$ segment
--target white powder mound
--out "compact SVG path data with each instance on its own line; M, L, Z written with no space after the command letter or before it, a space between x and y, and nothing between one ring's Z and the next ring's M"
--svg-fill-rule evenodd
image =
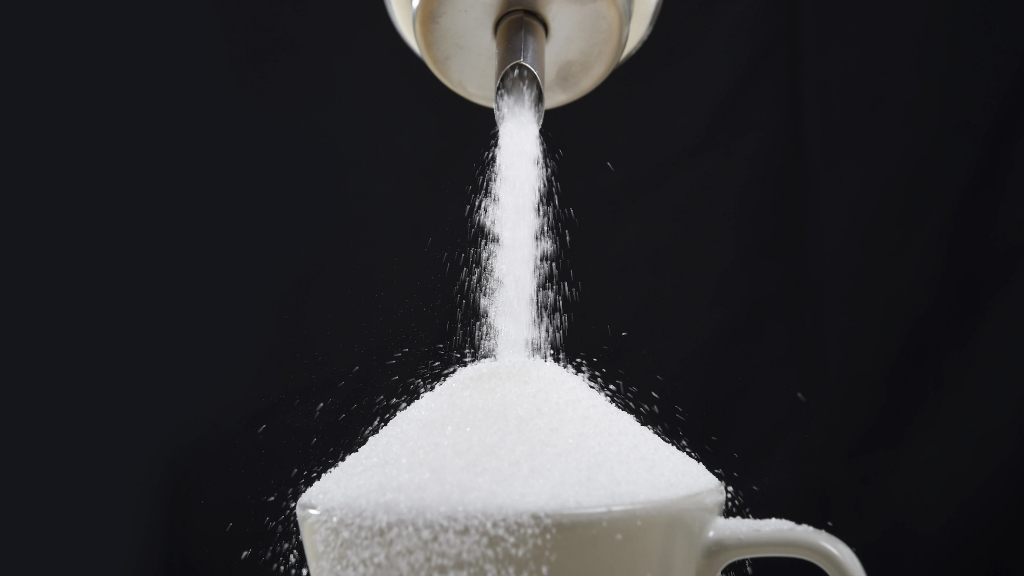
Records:
M461 369L398 415L359 450L322 477L300 498L299 507L313 508L324 515L363 512L382 519L431 515L534 513L629 504L676 498L718 487L719 481L702 466L611 404L582 377L554 363L540 360L522 360L513 362L484 361Z

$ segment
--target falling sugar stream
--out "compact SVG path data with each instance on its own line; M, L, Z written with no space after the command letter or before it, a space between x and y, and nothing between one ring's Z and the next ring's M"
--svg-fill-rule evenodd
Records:
M481 304L482 324L478 338L483 356L504 360L516 360L545 355L550 349L552 332L548 306L551 300L542 296L543 265L553 245L546 222L543 196L547 175L540 129L543 112L539 93L529 74L510 74L498 92L495 109L498 128L498 137L485 197L482 203L478 222L486 232L482 253L483 275Z

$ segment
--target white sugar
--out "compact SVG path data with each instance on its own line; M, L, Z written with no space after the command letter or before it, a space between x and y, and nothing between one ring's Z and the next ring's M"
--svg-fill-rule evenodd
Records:
M583 378L554 363L539 359L510 362L487 361L464 367L398 415L360 449L315 483L302 498L300 504L331 514L368 510L386 517L403 517L424 514L538 512L628 504L674 498L716 487L719 482L704 467L651 432L626 413L616 408Z
M546 178L537 101L528 84L498 95L499 134L493 165L477 222L484 228L478 344L484 361L462 368L399 414L357 451L316 482L297 502L305 549L315 576L339 574L468 574L485 564L487 574L522 573L510 567L534 557L528 552L544 546L548 513L619 506L673 499L719 488L719 481L704 468L614 406L583 377L545 358L560 327L554 293L543 292L544 264L553 246L541 196ZM545 573L544 566L527 566L526 573Z
M483 276L481 310L483 323L478 338L483 356L501 359L523 359L548 350L550 334L546 334L546 313L540 308L538 295L542 257L552 244L544 227L542 195L546 179L543 145L540 133L541 111L535 107L535 96L530 85L516 85L517 89L499 93L497 107L498 137L486 193L481 206L478 223L487 232L483 244Z

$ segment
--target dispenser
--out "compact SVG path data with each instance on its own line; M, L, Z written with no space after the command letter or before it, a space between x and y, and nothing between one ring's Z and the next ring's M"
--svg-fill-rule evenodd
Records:
M554 108L578 99L595 88L619 65L636 51L649 34L660 8L661 0L384 0L388 13L401 36L443 83L460 95L478 104L493 108L497 87L506 75L523 73L538 85L544 108Z

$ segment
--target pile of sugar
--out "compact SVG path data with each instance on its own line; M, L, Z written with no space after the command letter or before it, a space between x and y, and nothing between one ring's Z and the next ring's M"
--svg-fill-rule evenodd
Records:
M297 511L312 576L371 574L417 575L442 573L451 576L544 574L555 557L550 549L553 512L610 507L671 499L720 488L719 482L704 467L651 432L592 388L586 379L550 361L533 359L513 361L484 361L462 368L400 413L358 450L322 477L298 500Z
M636 503L681 497L718 486L718 480L701 465L622 412L580 376L548 360L523 360L511 362L485 361L462 368L395 417L365 445L316 482L300 499L300 505L334 513L369 511L389 517L468 513L529 513Z

